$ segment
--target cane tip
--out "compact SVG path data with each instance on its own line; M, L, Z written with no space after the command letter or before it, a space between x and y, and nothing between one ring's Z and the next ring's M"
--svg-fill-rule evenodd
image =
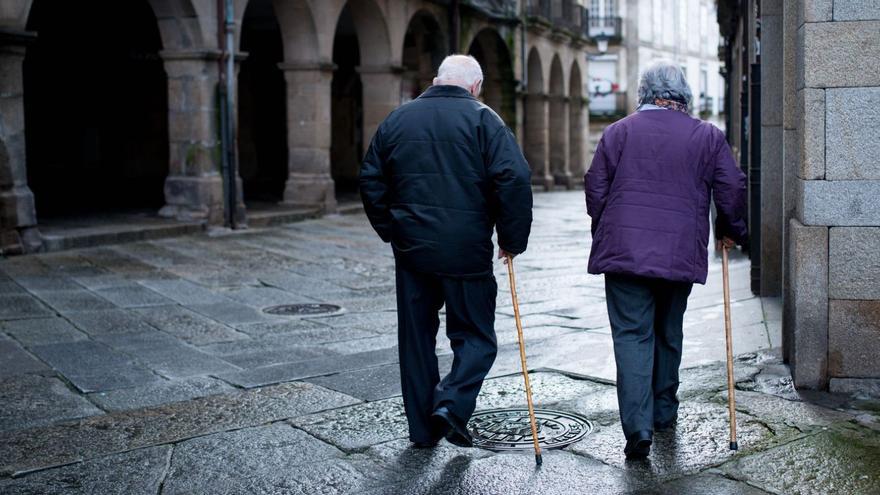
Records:
M542 455L540 454L536 454L535 456L536 464L539 466L543 465L542 464Z
M736 451L737 449L738 451L738 444L736 441L732 441L731 443L730 441L730 450Z

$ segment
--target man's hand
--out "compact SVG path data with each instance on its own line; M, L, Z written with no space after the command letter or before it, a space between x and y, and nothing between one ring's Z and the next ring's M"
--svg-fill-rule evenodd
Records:
M503 249L499 248L498 255L498 259L503 259L503 264L508 264L508 257L509 255L510 259L514 258L517 255L510 254L503 250Z
M724 248L730 249L735 247L736 245L735 241L726 236L721 239L716 241L715 250L719 252Z

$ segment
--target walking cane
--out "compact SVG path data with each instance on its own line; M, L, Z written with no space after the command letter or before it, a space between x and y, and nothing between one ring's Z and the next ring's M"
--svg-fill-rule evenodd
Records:
M517 331L520 355L528 408L535 452L536 465L542 465L542 456L538 438L537 426L533 403L529 376L526 361L525 345L521 321L515 284L515 278L513 264L513 257L507 254L507 262L510 287Z
M724 310L724 317L726 340L728 391L728 401L730 432L730 443L729 445L731 450L738 450L738 446L736 436L736 418L735 403L733 359L730 298L729 289L728 256L728 247L724 246L722 250L722 264L723 286Z

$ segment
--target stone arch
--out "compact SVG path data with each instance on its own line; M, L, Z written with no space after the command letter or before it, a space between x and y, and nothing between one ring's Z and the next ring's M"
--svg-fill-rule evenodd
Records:
M148 0L122 4L113 0L79 3L36 0L29 14L27 29L38 32L38 37L27 49L23 65L24 101L28 182L35 194L38 213L42 216L137 208L159 209L164 203L163 186L169 170L168 82L163 62L159 56L163 42L157 19ZM65 80L65 91L58 91L58 80ZM82 57L70 57L71 53L86 54Z
M567 171L568 159L568 112L565 91L566 82L559 54L554 54L550 65L549 94L549 150L550 170L554 178L555 183L568 186L572 175Z
M205 11L204 6L196 3L191 0L147 0L155 14L162 39L164 49L171 51L187 51L207 48L216 49L217 43L217 37L216 14L212 11Z
M516 129L516 84L513 69L512 58L506 45L497 30L493 28L483 28L473 39L468 52L478 60L483 68L484 80L481 97L487 105L497 112L509 127Z
M545 92L543 66L538 49L534 47L530 50L527 60L527 92L525 106L525 155L531 167L533 183L549 186L548 179L547 141L548 127L547 96Z
M281 29L284 47L285 63L315 63L323 62L320 58L316 25L311 9L305 0L273 0L275 14Z
M443 58L447 52L447 41L440 24L432 13L426 9L419 9L409 20L403 43L402 57L403 75L401 94L401 101L407 101L413 99L430 86L433 78Z
M586 168L584 151L586 144L586 124L585 120L586 114L583 93L583 80L579 63L576 59L571 66L569 81L569 127L570 131L569 144L569 165L573 178L579 178L584 172Z
M344 4L342 11L348 9L353 20L359 44L361 63L364 67L371 70L382 69L387 69L391 62L391 46L388 26L382 11L374 0L349 0ZM341 17L344 12L339 12Z
M248 55L240 64L237 89L238 121L238 171L242 180L244 201L249 206L253 206L254 202L277 202L282 199L286 180L288 176L286 98L286 82L280 66L284 60L284 44L281 30L272 0L249 0L243 14L240 32L240 50Z

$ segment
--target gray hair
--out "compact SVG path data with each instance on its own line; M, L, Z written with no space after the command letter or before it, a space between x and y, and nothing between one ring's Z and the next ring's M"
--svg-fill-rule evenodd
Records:
M689 106L692 100L692 93L684 73L679 66L670 61L660 60L651 64L641 75L638 88L638 104L652 104L658 98L680 102Z
M480 64L474 57L467 55L454 54L446 57L441 64L438 70L437 76L434 84L464 85L468 87L479 81L483 81L483 73Z

